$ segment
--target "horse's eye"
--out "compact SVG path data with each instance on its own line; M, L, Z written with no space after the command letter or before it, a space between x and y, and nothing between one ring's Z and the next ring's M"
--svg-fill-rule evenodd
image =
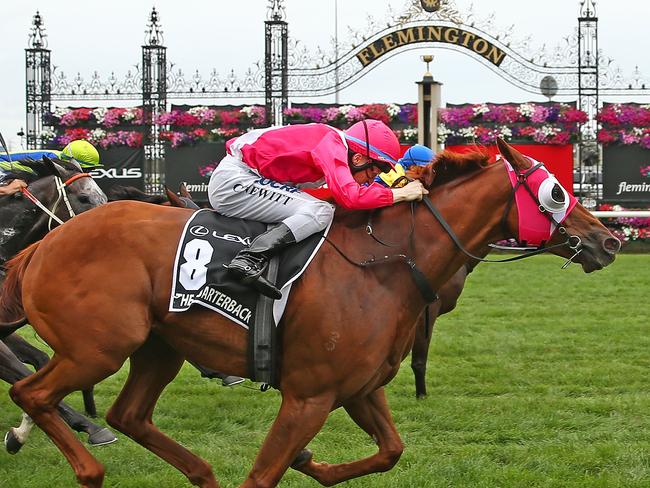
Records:
M555 184L552 189L551 194L552 199L556 202L561 204L565 202L565 197L564 193L561 188L558 184Z
M90 196L86 194L79 194L77 198L81 204L87 204L91 203Z

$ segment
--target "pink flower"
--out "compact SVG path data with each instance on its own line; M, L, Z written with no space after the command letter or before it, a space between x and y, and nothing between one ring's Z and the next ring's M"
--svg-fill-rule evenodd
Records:
M549 109L545 107L540 105L536 105L533 113L531 116L531 122L540 124L546 122L549 115Z
M352 123L362 120L366 118L365 114L360 108L356 107L352 107L345 115L345 118L347 122Z
M240 122L241 118L241 113L238 111L220 111L221 122L222 126L229 126L236 125Z

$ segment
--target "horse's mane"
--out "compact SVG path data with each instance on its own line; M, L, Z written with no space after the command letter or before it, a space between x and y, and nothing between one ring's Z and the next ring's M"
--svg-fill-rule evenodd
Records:
M35 181L53 174L51 167L46 164L42 159L37 159L26 158L14 161L4 165L9 167L6 171L5 179L21 179L29 184ZM59 166L68 171L79 172L79 168L72 163L56 158L49 158L55 165Z
M4 171L4 178L2 179L8 180L21 179L29 184L43 177L38 172L29 165L25 165L18 161L8 164L9 168Z
M462 175L467 174L485 167L489 166L489 153L482 151L474 151L462 154L453 152L448 150L444 150L436 156L430 164L425 166L414 166L409 169L407 176L414 179L419 179L428 188L432 186L434 182L441 183L452 180Z
M109 191L107 196L108 196L109 201L132 200L156 204L161 204L169 200L163 195L151 195L131 186L114 186Z

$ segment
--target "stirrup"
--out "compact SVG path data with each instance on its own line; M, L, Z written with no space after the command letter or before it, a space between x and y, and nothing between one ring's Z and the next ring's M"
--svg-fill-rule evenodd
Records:
M278 288L272 283L268 280L260 273L260 274L254 277L249 276L245 276L239 280L243 283L253 288L254 288L262 294L266 296L275 300L282 298L282 294Z

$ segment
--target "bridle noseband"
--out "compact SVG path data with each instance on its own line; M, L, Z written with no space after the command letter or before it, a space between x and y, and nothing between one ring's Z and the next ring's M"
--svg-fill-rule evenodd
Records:
M66 187L81 178L92 177L89 173L77 173L64 182L59 175L54 176L54 180L58 195L57 199L52 206L51 210L46 207L43 203L28 190L28 188L24 188L20 191L40 209L49 216L48 226L48 230L52 230L52 221L54 221L61 225L65 222L55 215L55 213L61 200L63 200L66 206L70 218L76 216L76 214L73 210L67 194Z

